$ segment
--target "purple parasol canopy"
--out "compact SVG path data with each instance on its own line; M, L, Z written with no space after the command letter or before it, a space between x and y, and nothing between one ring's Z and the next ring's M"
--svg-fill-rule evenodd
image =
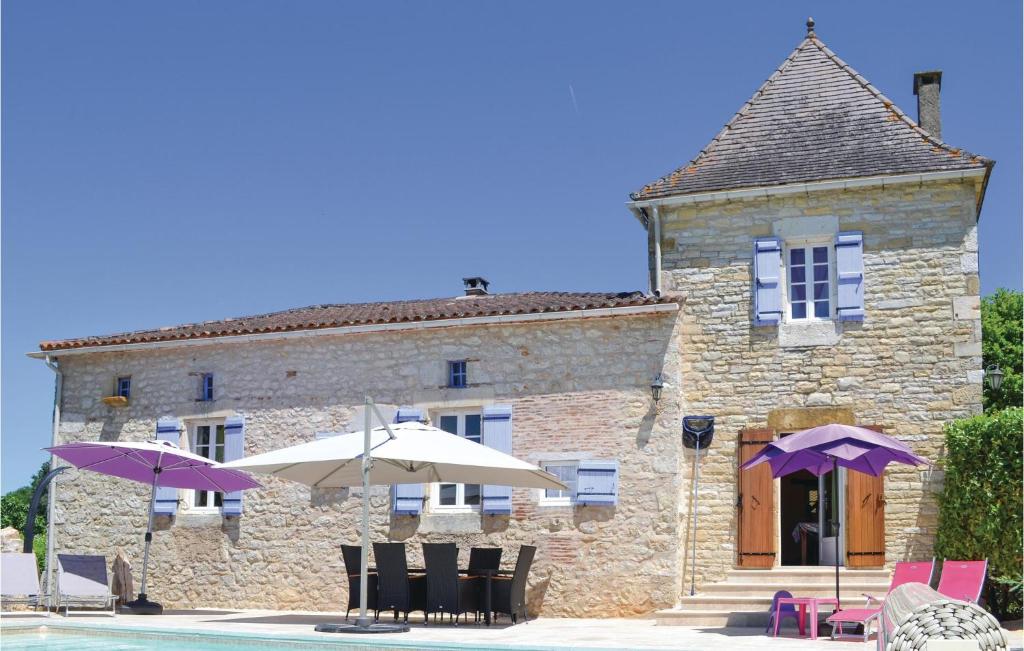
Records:
M753 457L742 465L740 469L748 469L766 461L770 464L773 477L779 477L806 469L816 476L829 472L835 465L874 476L880 476L888 464L893 462L911 465L930 465L929 461L917 455L905 444L881 433L866 428L847 425L831 424L805 430L769 443Z
M244 472L225 468L213 460L182 450L168 441L121 442L85 441L71 443L44 449L81 469L132 480L147 484L157 484L162 487L224 492L244 490L260 487L259 483Z

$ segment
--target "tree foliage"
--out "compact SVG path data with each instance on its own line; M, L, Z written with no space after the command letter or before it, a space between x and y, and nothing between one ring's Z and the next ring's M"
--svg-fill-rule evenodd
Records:
M981 311L983 334L983 364L986 369L992 365L998 365L1005 374L1002 384L998 390L991 388L986 381L984 388L984 401L986 409L990 411L1022 406L1024 386L1022 382L1022 357L1024 353L1022 342L1024 335L1024 299L1021 292L1000 288L993 294L982 298Z
M50 463L45 461L33 476L28 486L24 486L9 492L0 497L0 527L12 527L24 535L28 512L32 496L38 486L50 469ZM47 512L48 491L41 497L36 517L34 531L33 548L41 568L45 561Z
M1024 409L1013 408L949 423L946 428L945 487L940 497L939 522L935 553L941 558L964 560L989 559L989 580L986 585L987 606L999 618L1019 617L1021 612L1021 592L1013 586L1020 586L1022 579L1022 548L1024 544L1024 499L1024 465L1022 461L1021 436L1024 425Z

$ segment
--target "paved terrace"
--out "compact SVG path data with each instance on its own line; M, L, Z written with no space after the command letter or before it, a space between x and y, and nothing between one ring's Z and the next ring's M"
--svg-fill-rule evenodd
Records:
M829 649L833 651L866 651L875 649L875 642L832 641L825 637L814 641L795 637L795 626L789 621L786 637L772 638L750 628L712 628L657 626L650 619L539 619L515 626L504 623L490 627L472 624L423 626L422 622L413 622L409 633L375 636L327 634L313 632L316 623L343 621L342 614L246 610L242 611L190 610L186 611L169 611L162 616L119 615L115 618L100 616L4 617L2 627L37 625L61 627L117 629L121 631L136 629L180 635L193 632L226 635L258 636L285 642L335 641L347 645L353 642L415 648L416 643L425 642L436 649L438 645L469 649L494 648L529 648L538 649L571 648L610 649L731 649L791 649L796 650ZM1022 633L1018 630L1010 634L1012 649L1024 646Z

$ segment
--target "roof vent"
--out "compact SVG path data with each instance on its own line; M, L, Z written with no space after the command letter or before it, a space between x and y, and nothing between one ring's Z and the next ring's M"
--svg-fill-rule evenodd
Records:
M913 90L918 99L918 126L935 138L941 141L941 128L940 95L942 71L915 72Z
M488 294L489 281L482 277L470 277L466 278L463 278L464 287L466 296L483 296Z

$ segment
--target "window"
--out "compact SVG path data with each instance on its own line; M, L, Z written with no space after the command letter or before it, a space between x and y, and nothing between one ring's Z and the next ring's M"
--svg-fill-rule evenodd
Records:
M539 504L548 506L571 505L573 495L576 489L577 479L578 461L553 461L540 463L545 471L555 476L567 486L567 490L545 489L540 492Z
M223 422L207 422L194 425L191 438L192 453L219 462L224 462L225 429ZM221 507L223 494L219 492L198 491L193 492L192 506L196 509L213 509Z
M431 505L433 510L440 511L473 511L479 509L481 502L481 486L477 484L466 484L440 483L432 485L431 496ZM461 436L476 443L482 443L482 417L480 413L441 414L438 419L439 428L447 432Z
M467 363L464 359L459 361L448 361L448 388L465 388L468 386Z
M213 373L205 373L200 375L199 392L198 401L213 401Z
M131 380L130 376L117 377L115 384L115 395L126 398L130 398Z
M786 265L786 272L788 280L787 305L786 313L789 321L810 320L828 320L833 318L833 271L832 247L826 244L801 244L787 246Z

